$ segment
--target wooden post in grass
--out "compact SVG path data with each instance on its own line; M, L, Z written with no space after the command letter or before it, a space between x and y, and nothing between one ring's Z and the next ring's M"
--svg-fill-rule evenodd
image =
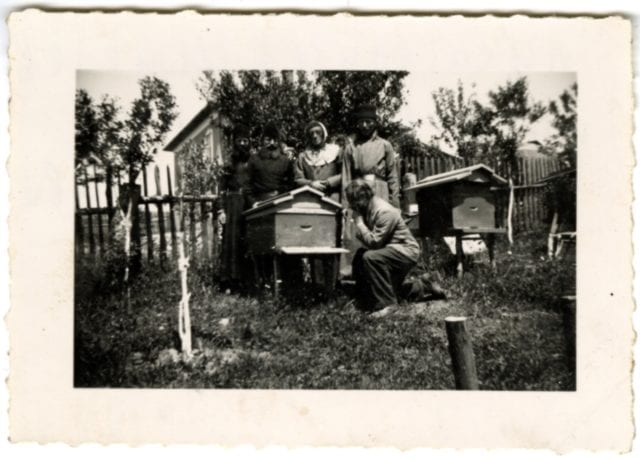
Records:
M563 304L563 321L565 337L566 355L568 364L572 369L575 368L576 356L576 299L575 295L562 296Z
M466 328L466 317L447 317L445 320L446 329L449 345L449 349L451 357L456 389L459 390L478 390L479 386L471 340Z

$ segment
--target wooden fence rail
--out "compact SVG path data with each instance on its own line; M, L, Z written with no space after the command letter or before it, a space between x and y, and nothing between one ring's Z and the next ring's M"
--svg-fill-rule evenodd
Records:
M217 260L220 245L217 240L220 234L216 216L217 196L174 196L170 169L167 166L166 173L168 193L164 194L161 184L159 167L155 166L154 174L155 195L151 195L146 170L142 172L142 192L133 211L138 214L131 220L138 223L137 228L132 228L132 234L137 233L139 237L139 249L148 262L158 261L163 262L169 258L177 257L177 231L181 229L185 232L186 247L190 257L209 260ZM119 188L113 191L111 177L105 180L107 205L101 206L97 180L91 180L85 171L83 175L85 194L85 207L79 207L80 186L76 185L75 247L77 256L84 257L101 257L105 255L109 245L121 223L117 205L113 204L114 196L119 195ZM185 203L183 220L176 224L180 199ZM95 200L91 198L90 189L93 188ZM93 177L98 177L94 168Z
M163 262L168 258L177 256L177 230L183 229L187 248L193 257L209 259L217 265L219 257L221 231L216 216L217 196L183 196L184 212L182 221L178 221L177 212L180 198L174 195L170 167L166 168L166 192L162 189L160 170L156 165L153 175L155 194L151 194L150 185L146 171L142 172L141 194L135 207L137 227L132 230L134 240L148 262L158 261ZM121 184L118 176L114 185L111 172L107 170L104 179L106 207L102 205L98 184L98 175L94 166L92 180L85 169L82 177L84 185L76 185L75 240L76 255L83 257L99 257L103 256L118 227L119 218L117 209ZM512 222L514 232L528 231L541 224L546 216L545 201L545 187L536 183L541 179L560 170L562 164L554 158L518 158L515 164L487 164L499 175L512 181L514 185L514 200ZM428 176L471 165L470 161L455 157L416 155L406 155L401 158L399 171L402 177L406 172L414 172L419 180ZM506 221L510 190L506 188L499 193L496 208L497 218ZM84 195L84 206L79 200Z

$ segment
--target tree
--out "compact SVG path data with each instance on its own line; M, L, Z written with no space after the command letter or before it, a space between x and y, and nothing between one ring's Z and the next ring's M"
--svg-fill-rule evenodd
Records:
M552 122L553 127L557 130L557 134L553 135L548 145L550 149L558 153L560 159L571 168L575 168L577 164L577 103L578 87L576 82L569 89L562 92L557 101L551 101L548 108L549 112L554 118Z
M531 102L526 77L522 77L515 81L508 81L497 89L488 93L488 103L483 105L478 100L474 93L466 95L462 83L458 82L456 90L440 88L432 94L436 110L436 117L431 122L439 132L433 136L433 142L444 141L461 157L515 163L516 152L534 123L544 115L545 107L538 102Z
M75 162L77 166L89 161L95 153L97 148L97 140L99 128L98 115L92 99L85 90L80 89L76 91L75 100Z
M533 123L539 120L546 113L546 108L539 102L531 102L526 77L522 77L514 82L509 81L495 91L489 91L489 106L481 116L483 123L488 123L490 128L495 134L494 154L500 162L510 162L515 166L516 153L519 147L523 142Z
M171 92L169 84L155 77L148 76L139 80L140 92L140 97L133 101L129 113L128 118L124 121L119 154L122 160L122 164L128 175L129 183L134 184L141 170L152 161L158 147L163 141L177 115L175 98Z
M400 123L394 122L393 118L404 102L402 80L408 72L328 71L319 71L309 74L303 71L244 71L234 72L224 71L217 73L208 71L203 73L197 87L202 96L218 111L234 124L240 123L254 128L252 138L255 143L259 134L259 128L268 122L275 122L280 126L284 141L298 150L304 146L304 128L310 120L317 119L323 122L331 135L345 134L351 131L350 114L356 106L362 103L373 103L378 107L381 120L381 131L387 136L401 130Z
M435 105L436 117L430 119L431 124L439 131L432 138L430 144L436 145L442 142L454 151L457 156L470 159L490 156L490 148L496 140L488 128L489 124L488 114L478 101L475 92L466 95L464 86L459 79L456 89L440 88L431 94Z

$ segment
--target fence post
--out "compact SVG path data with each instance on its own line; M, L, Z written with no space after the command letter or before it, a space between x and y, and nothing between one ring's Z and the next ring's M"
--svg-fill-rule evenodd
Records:
M175 206L173 193L172 188L172 183L170 169L168 165L166 169L167 175L168 192L169 200L169 216L171 236L172 250L172 256L175 258L177 255L177 249L176 226L174 214L174 206Z
M84 246L83 219L80 210L78 188L78 184L76 181L75 186L75 215L76 235L76 239L75 243L77 250L78 255L83 256L85 251Z
M129 204L129 200L131 200L131 239L130 262L131 274L135 275L139 273L142 265L141 254L141 242L139 210L138 207L140 199L141 187L135 183L122 183L119 195L119 204L126 214Z
M445 320L446 329L449 345L449 349L451 357L456 389L459 390L475 390L479 389L475 361L471 341L468 333L466 329L466 317L447 317Z
M147 242L147 257L149 261L153 260L153 236L151 224L151 218L149 206L148 202L145 200L144 206L145 216L145 231ZM143 194L145 198L149 198L149 190L147 176L146 167L142 167L143 181Z
M156 165L154 168L154 178L156 189L156 193L159 198L157 206L157 213L159 234L160 248L160 256L161 264L165 262L167 257L167 249L164 219L163 204L160 177L159 167Z

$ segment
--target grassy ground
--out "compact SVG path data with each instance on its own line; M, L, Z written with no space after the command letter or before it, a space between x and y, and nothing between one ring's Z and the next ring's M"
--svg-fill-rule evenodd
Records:
M101 269L78 266L76 275L75 362L75 385L83 387L158 387L356 389L454 389L443 319L451 314L468 316L481 388L489 390L574 390L576 376L565 359L565 345L558 296L574 291L575 281L574 259L570 256L560 261L544 260L546 236L541 232L518 236L516 243L510 248L502 241L497 248L497 268L494 272L487 265L484 253L474 259L462 280L451 275L452 260L442 247L435 247L427 267L450 293L447 300L406 305L398 314L375 320L344 304L344 298L318 302L310 298L276 304L269 299L228 295L218 292L209 269L195 267L190 271L191 305L195 353L191 362L183 362L173 349L180 349L176 331L179 278L177 273L149 268L136 279L131 296L131 312L127 311L118 288L110 288Z

